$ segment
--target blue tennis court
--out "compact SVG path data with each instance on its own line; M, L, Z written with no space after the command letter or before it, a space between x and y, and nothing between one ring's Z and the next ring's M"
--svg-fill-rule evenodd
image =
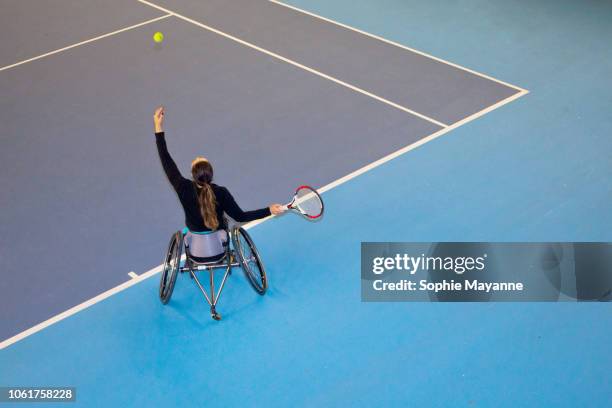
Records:
M360 243L382 241L612 241L611 63L612 5L604 2L461 2L269 0L54 1L52 5L31 0L7 0L0 21L0 66L1 165L0 266L3 270L0 333L0 386L31 387L69 386L77 389L76 406L102 406L605 406L612 393L608 346L612 320L608 303L363 303L360 298ZM310 183L321 191L327 208L323 221L311 224L289 214L246 225L265 262L270 286L265 297L255 294L240 271L231 275L219 305L223 321L212 321L205 301L187 276L179 276L170 304L163 306L158 299L159 270L170 234L184 226L183 214L159 164L152 121L153 109L162 103L166 109L166 137L169 150L185 175L194 156L205 155L215 165L215 180L231 189L243 209L285 201L298 184ZM154 32L165 33L162 43L153 43Z

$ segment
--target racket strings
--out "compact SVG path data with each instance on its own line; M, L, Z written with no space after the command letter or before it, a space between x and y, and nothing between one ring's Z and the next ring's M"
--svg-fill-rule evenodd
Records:
M308 189L302 189L297 192L295 201L294 205L301 211L306 214L310 216L317 216L321 213L322 209L322 203L319 196L313 191Z

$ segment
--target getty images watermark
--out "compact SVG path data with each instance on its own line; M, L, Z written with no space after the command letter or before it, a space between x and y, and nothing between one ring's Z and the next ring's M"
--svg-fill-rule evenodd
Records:
M372 243L364 242L361 246L361 292L363 301L575 301L612 301L612 243L483 243L461 242L425 243Z

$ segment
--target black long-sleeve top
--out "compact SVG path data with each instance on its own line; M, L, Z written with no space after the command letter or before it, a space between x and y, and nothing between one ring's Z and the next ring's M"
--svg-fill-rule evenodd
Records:
M196 232L211 231L205 225L200 210L198 199L198 193L194 182L182 176L176 164L170 155L167 148L164 132L155 133L157 147L163 168L171 184L176 191L185 213L185 223L189 230ZM264 208L252 211L244 211L240 208L227 188L210 183L216 198L216 206L217 218L219 221L219 229L226 228L225 221L223 215L224 212L237 222L246 222L266 217L271 214L269 208Z

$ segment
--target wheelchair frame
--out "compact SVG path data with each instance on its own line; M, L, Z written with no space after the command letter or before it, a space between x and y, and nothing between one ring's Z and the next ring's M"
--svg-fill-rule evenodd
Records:
M221 316L215 309L226 282L234 267L241 267L254 290L260 295L264 295L267 289L267 279L264 267L256 247L249 234L242 227L234 227L228 235L228 241L224 244L225 250L222 257L213 261L201 262L194 259L184 241L185 235L179 230L172 235L163 265L162 275L160 281L159 295L162 303L167 304L171 297L177 275L188 272L192 278L210 306L211 316L214 320L221 320ZM205 289L195 272L209 271L209 292ZM214 270L226 268L218 291L215 291L215 285ZM251 254L247 260L244 253L245 249L239 238L242 236ZM253 261L257 268L257 277L250 265ZM181 267L183 246L185 250L185 260ZM233 247L230 249L230 239Z

